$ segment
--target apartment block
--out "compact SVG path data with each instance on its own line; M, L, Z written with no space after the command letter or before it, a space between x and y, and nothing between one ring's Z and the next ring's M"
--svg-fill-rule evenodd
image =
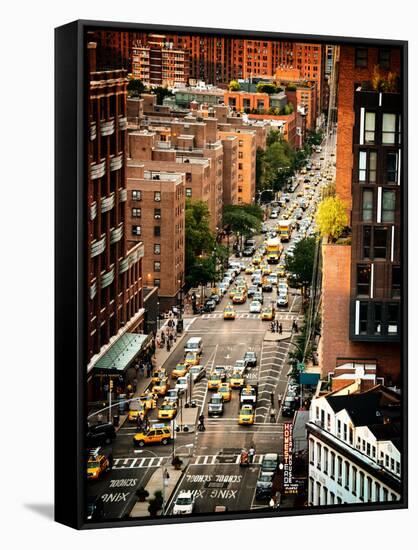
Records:
M255 178L256 156L256 135L255 131L238 129L229 131L219 131L219 137L222 140L231 136L236 137L238 141L238 169L237 204L245 203L250 204L254 203L255 197Z
M223 197L222 195L223 204L228 205L233 205L238 204L238 137L231 135L221 139L223 150Z
M146 168L147 162L129 159L127 166L127 216L126 220L127 234L127 240L134 245L139 242L143 242L144 250L143 264L144 282L147 287L158 287L160 307L161 312L178 302L178 294L184 283L184 258L185 174Z

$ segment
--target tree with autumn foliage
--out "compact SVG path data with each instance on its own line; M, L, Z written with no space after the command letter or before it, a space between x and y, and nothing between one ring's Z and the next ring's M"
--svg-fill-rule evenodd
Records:
M338 196L330 196L323 199L319 204L316 216L316 224L322 237L327 237L329 242L334 242L340 236L344 229L348 224L347 206Z

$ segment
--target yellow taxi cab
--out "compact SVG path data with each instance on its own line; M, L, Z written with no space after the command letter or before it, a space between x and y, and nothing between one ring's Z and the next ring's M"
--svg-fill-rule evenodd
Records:
M220 289L216 286L211 288L211 294L214 295L220 295Z
M254 270L254 266L250 265L248 265L245 270L245 274L253 274Z
M152 394L154 393L147 390L140 396L140 400L145 410L147 411L150 409L154 409L156 406L156 395ZM155 384L158 384L159 380L164 380L164 378L160 378Z
M245 382L244 378L241 372L235 371L230 375L229 380L229 384L232 390L233 389L240 389L244 386Z
M167 376L167 373L165 369L161 367L157 367L159 368L155 369L152 375L151 382L151 384L157 383L159 380L159 379L164 378Z
M165 379L160 379L157 383L153 385L152 390L152 392L159 396L164 396L167 392L170 387L168 382L168 378L163 378Z
M90 454L87 463L87 476L89 480L97 480L108 470L110 465L108 458L104 455L99 454L95 451Z
M284 265L279 265L277 269L277 276L280 278L285 276L286 274L286 270Z
M303 197L303 191L301 190L299 190L297 194L297 197Z
M147 412L147 411L144 405L139 399L135 399L135 400L130 402L129 406L128 419L129 422L136 422L139 416L140 415L145 416Z
M229 292L229 298L232 299L233 299L235 295L238 291L239 290L236 287L232 288Z
M282 214L281 218L282 216L282 218L287 220L289 217L289 213L290 212L286 211Z
M237 291L239 292L236 292L232 300L234 304L241 304L245 303L246 299L246 293L242 291Z
M187 373L189 369L189 365L184 363L177 363L176 366L171 373L171 377L174 379L185 376Z
M208 376L208 390L217 390L221 387L222 383L221 377L218 373L213 373Z
M196 352L187 352L184 359L184 363L188 366L194 366L199 364L200 362L200 357L198 353Z
M260 316L262 320L267 320L272 321L274 318L274 312L272 307L268 306L262 309L261 316Z
M252 260L253 265L259 265L261 261L261 260L260 256L254 256Z
M262 275L265 276L270 275L271 273L271 267L269 265L265 265L264 267L263 265L262 271Z
M138 446L142 447L149 444L161 444L165 445L168 444L171 438L171 432L170 427L163 424L154 424L149 428L145 431L136 433L133 437L133 442L134 446Z
M220 385L218 392L222 395L223 399L224 402L228 402L231 401L232 397L232 393L230 384L227 382L225 382Z
M241 406L241 408L239 412L238 420L238 424L241 425L250 425L254 424L254 410L252 406L253 405L246 404Z
M172 420L175 416L177 412L177 403L172 401L164 401L161 405L158 410L158 419L163 420Z
M228 305L224 308L223 317L225 319L230 319L234 320L236 318L236 314L235 310L232 305Z

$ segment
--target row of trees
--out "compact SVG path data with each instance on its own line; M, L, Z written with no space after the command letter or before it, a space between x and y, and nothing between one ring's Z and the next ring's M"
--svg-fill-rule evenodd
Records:
M160 105L163 103L163 99L167 96L171 96L171 91L166 87L158 86L154 88L149 88L145 86L143 82L139 79L131 79L127 86L127 90L129 97L138 97L144 93L151 93L157 95L157 104Z

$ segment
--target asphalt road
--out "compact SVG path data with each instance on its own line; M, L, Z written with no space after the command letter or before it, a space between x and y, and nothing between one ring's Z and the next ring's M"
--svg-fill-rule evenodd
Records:
M252 382L257 382L259 389L254 426L238 426L239 390L234 390L231 402L225 403L223 416L219 418L208 418L207 407L210 396L205 378L192 388L192 398L205 416L206 432L177 433L175 444L177 449L187 444L193 444L190 461L174 493L169 500L167 510L170 515L176 497L181 490L193 490L196 498L195 513L206 513L214 511L215 506L226 506L229 511L238 510L245 511L266 506L266 502L258 502L255 498L255 489L261 461L265 453L272 452L282 454L283 432L283 418L279 415L271 423L269 414L272 393L276 410L286 391L288 366L289 339L278 342L265 341L266 334L270 329L270 322L260 320L259 315L249 313L249 300L244 304L236 305L237 317L234 321L223 320L223 310L229 299L226 295L214 312L198 316L189 323L182 339L165 364L169 373L183 358L183 344L191 336L202 336L203 350L202 363L208 371L219 365L229 368L249 350L256 351L258 359L256 367L249 370L248 379ZM89 483L88 494L103 498L106 519L120 518L128 514L136 501L135 492L141 485L145 485L155 469L167 462L173 451L172 446L156 446L138 450L133 448L132 439L136 427L126 423L119 431L113 446L114 468L98 481ZM297 291L291 291L288 306L277 311L276 317L282 324L284 332L290 331L294 319L301 323L301 298ZM242 448L249 448L252 443L256 447L255 463L246 469L239 466L239 455ZM330 155L335 147L335 135L329 145L323 144L323 152L313 155L312 160L317 161L323 156L332 163L336 158ZM275 287L272 293L264 293L264 306L277 299ZM291 197L291 202L304 187L301 181ZM268 220L267 224L271 229L277 224L277 220ZM154 420L157 413L153 410L149 417ZM257 237L258 244L265 239L262 235ZM245 263L251 262L251 258L240 258ZM305 214L313 209L313 201ZM314 190L318 197L320 185ZM284 244L285 250L292 242Z

